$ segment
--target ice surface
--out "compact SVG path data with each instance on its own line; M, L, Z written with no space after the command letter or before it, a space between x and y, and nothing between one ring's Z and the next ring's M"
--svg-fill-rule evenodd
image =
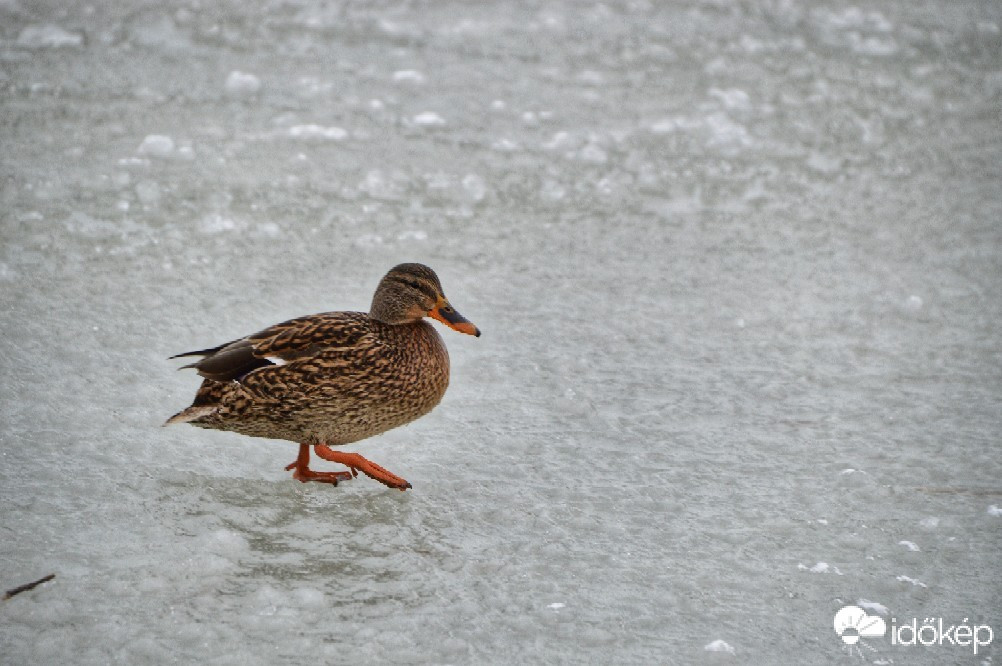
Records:
M174 152L175 144L173 139L169 136L154 134L146 136L140 144L136 152L140 155L159 157L166 157L170 155Z
M424 75L420 72L413 70L399 70L393 73L393 80L412 83L423 83L425 79Z
M849 664L831 624L836 610L851 603L886 617L983 621L1002 637L1000 434L1002 430L1002 128L1002 12L998 2L903 0L851 4L738 0L469 3L73 3L0 1L0 116L3 134L0 222L0 574L6 589L55 572L54 580L0 605L0 662L13 664L574 663ZM166 356L221 343L290 317L329 309L366 309L382 272L400 261L424 261L439 271L451 302L484 331L479 340L442 331L453 361L450 391L432 415L356 447L415 485L404 494L362 479L333 488L298 484L282 468L295 457L295 445L160 423L191 400L199 380ZM969 654L945 645L907 652L884 638L867 660L915 664L967 663ZM737 654L704 650L722 638Z
M296 125L289 128L289 135L297 138L342 140L348 136L348 132L344 129L340 127L326 127L314 124L306 124L302 125Z
M432 127L445 125L445 121L443 117L437 113L432 111L427 111L415 115L412 120L413 124L419 126Z
M17 46L32 49L73 47L82 46L83 38L80 34L68 31L56 25L50 24L30 25L23 28L18 35L15 42Z
M924 583L906 575L900 575L895 578L899 581L909 583L914 586L925 588L929 586Z
M717 639L704 646L704 651L715 652L720 652L730 654L735 654L735 648L730 645L721 639Z
M871 613L875 613L887 616L890 612L888 608L879 602L875 602L864 599L859 599L856 603L856 605Z
M236 97L243 97L255 95L261 90L261 82L258 76L252 74L234 70L228 74L224 84L225 91L230 95Z

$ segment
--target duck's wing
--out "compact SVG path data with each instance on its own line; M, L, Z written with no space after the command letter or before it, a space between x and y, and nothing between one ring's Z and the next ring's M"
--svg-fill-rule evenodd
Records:
M240 382L250 373L264 367L287 364L328 350L339 349L349 350L360 346L373 339L367 315L353 312L332 312L301 317L277 324L255 334L213 348L180 354L172 358L200 355L204 358L183 368L195 368L199 375L208 379L222 382L234 380Z

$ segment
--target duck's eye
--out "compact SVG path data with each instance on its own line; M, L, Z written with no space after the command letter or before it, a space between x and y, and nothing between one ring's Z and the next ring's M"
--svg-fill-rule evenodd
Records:
M417 281L411 280L407 280L405 283L410 287L418 290L422 287L420 285Z
M446 306L441 309L445 313L451 314L454 312L454 308L451 306Z

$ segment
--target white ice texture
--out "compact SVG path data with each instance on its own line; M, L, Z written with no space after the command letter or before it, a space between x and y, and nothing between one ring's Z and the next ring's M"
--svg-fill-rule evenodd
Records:
M0 161L0 591L55 573L55 578L0 604L0 662L14 664L808 664L851 663L831 620L847 604L870 616L987 623L1002 635L1000 493L1002 166L1002 18L998 2L924 0L858 3L727 0L637 1L133 3L0 1ZM297 445L161 422L191 402L201 378L167 356L224 343L293 317L330 310L365 310L384 271L405 260L435 267L451 303L484 332L478 339L435 325L451 355L451 385L442 403L422 420L350 447L414 484L405 494L362 477L335 487L297 483L285 469ZM929 665L968 663L971 654L955 645L916 651L867 637L866 662Z
M260 91L261 87L261 82L259 77L254 74L234 70L229 73L225 81L224 87L227 94L236 97L244 97L254 95Z

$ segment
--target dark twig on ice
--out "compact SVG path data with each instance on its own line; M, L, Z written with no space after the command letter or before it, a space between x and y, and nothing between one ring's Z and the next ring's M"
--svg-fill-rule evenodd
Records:
M14 588L7 590L3 598L5 601L20 593L30 590L41 584L53 580L56 574L50 574L38 580L18 586Z

